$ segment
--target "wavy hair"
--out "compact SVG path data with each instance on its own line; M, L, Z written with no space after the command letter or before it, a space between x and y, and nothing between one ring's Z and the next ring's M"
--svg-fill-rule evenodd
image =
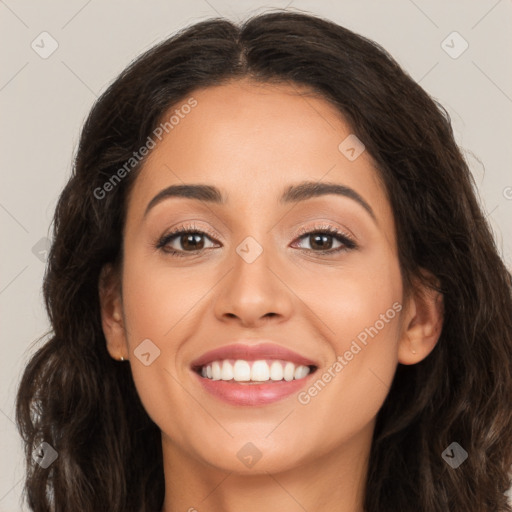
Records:
M380 45L335 23L307 13L272 11L251 17L239 24L218 17L190 25L141 55L124 70L95 103L83 127L71 175L60 196L53 220L53 239L44 278L44 298L51 325L50 337L31 355L19 383L16 400L16 421L25 446L27 470L23 492L32 511L131 512L161 511L165 492L160 429L148 416L136 392L129 365L114 361L107 352L100 316L98 285L101 268L108 263L119 264L122 259L122 236L128 195L145 158L104 197L99 199L97 191L141 148L169 110L197 89L241 79L306 86L336 107L374 159L394 213L400 266L406 292L413 290L417 280L444 294L444 325L436 348L419 365L398 365L389 393L378 414L370 455L364 504L366 512L461 512L476 511L511 512L505 493L511 484L512 446L512 277L501 259L485 215L478 203L475 182L454 137L448 112L428 95ZM31 454L44 440L58 452L58 458L46 469L35 463ZM441 455L452 442L458 442L470 456L456 469L450 468ZM436 282L428 281L423 269L435 277Z

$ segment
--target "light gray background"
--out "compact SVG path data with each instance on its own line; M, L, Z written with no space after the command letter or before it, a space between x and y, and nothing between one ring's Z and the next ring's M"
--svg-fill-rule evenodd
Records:
M482 204L493 228L499 249L510 269L512 260L512 69L512 2L508 0L462 0L447 2L443 0L345 1L242 1L210 0L176 1L54 0L45 2L13 0L0 0L0 24L2 65L0 69L1 157L0 221L2 248L0 275L1 339L0 376L0 512L23 511L19 503L24 469L20 439L14 425L14 397L21 373L31 349L29 345L49 327L42 303L41 287L44 268L44 245L58 196L69 175L81 125L94 101L123 68L141 52L185 26L219 14L238 21L273 6L317 13L378 42L435 98L450 112L457 141L464 151L480 192ZM459 32L470 46L455 60L440 45L453 30ZM58 49L45 60L31 48L32 41L48 49L49 41L40 43L42 31L48 32L58 43ZM457 50L463 47L453 37L446 42Z

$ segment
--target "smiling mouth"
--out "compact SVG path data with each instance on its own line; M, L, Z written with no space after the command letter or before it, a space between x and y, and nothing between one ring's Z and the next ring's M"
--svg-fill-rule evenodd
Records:
M204 365L193 367L193 370L205 379L215 381L222 381L235 384L251 384L255 385L267 383L289 382L295 380L302 380L318 368L313 365L306 365L296 364L290 361L273 359L250 360L236 359L224 359L210 362Z

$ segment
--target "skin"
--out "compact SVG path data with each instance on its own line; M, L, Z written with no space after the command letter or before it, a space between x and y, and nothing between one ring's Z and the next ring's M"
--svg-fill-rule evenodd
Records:
M442 298L426 289L405 301L398 259L393 213L368 151L350 162L337 147L352 131L333 106L296 85L259 84L245 79L193 92L198 104L170 131L150 154L129 197L124 235L124 260L120 273L106 266L100 285L103 327L111 357L129 359L137 391L148 414L161 429L166 488L164 511L314 511L361 512L375 417L385 399L398 363L414 364L425 358L436 345L442 325ZM270 339L319 362L318 376L326 371L365 328L373 325L396 301L404 308L305 406L294 395L269 405L254 407L225 404L204 391L190 369L190 362L203 353L238 338ZM353 199L331 194L284 206L277 201L285 187L305 180L337 183L355 189L373 209L376 221ZM204 248L181 259L155 248L157 241L173 227L192 220L198 230L208 229L217 236L198 239ZM169 198L155 205L144 218L145 207L158 192L170 185L187 183L211 184L219 187L229 199L225 206L187 198ZM318 219L351 235L358 248L329 255L319 255L310 236L298 238L299 227L314 232ZM263 253L249 265L235 250L248 235L261 245ZM150 338L161 354L147 367L133 353L142 340ZM263 457L250 469L236 455L248 441L255 445ZM186 251L178 235L171 244L175 250ZM327 238L326 248L341 246L335 238Z

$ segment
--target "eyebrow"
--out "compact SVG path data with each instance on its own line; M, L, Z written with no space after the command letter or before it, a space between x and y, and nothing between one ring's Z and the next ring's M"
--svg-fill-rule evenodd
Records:
M374 212L370 206L356 191L349 187L335 183L329 182L319 182L306 181L293 185L289 186L283 193L279 199L280 204L296 203L313 198L331 194L338 195L352 199L364 208L376 223L377 220ZM144 214L144 218L151 209L164 200L173 197L178 197L198 200L213 204L223 205L227 204L227 197L216 187L211 185L197 184L183 184L179 185L172 185L162 190L155 196L151 200L147 206Z

